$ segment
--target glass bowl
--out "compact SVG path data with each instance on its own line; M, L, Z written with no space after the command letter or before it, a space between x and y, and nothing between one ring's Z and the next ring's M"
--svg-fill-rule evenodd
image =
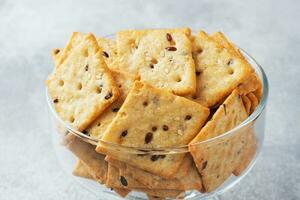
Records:
M196 190L187 190L177 198L192 199L202 199L213 198L218 199L218 195L222 194L234 186L246 176L254 166L257 159L261 151L264 140L265 118L265 111L268 95L268 82L265 73L260 65L247 53L241 49L240 50L244 56L252 66L261 80L262 81L263 93L259 104L251 115L239 125L231 130L211 139L194 144L197 147L215 146L225 142L227 140L240 135L248 133L250 130L253 135L256 143L256 150L250 162L238 176L231 175L225 182L212 192L206 193L200 192ZM159 155L166 155L171 154L175 155L184 154L189 154L189 149L187 145L174 148L154 149L140 149L129 147L125 147L107 143L97 139L92 138L74 129L68 124L61 120L56 113L51 101L46 90L46 96L49 109L48 115L49 119L49 129L52 133L53 143L57 156L62 167L66 173L71 174L77 161L76 156L69 151L64 144L66 139L66 135L70 136L70 135L74 136L79 140L95 145L101 143L107 147L124 154L136 154ZM75 180L79 182L83 187L102 199L120 199L122 198L110 189L100 184L95 181L74 176L73 176ZM147 196L143 192L131 191L126 197L126 199L147 199Z

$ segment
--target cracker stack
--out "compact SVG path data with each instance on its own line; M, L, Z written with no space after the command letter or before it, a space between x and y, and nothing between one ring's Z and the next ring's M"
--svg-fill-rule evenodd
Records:
M74 128L92 138L101 140L96 147L70 134L65 137L65 146L79 158L72 173L76 176L93 180L105 185L124 198L130 191L145 192L150 199L183 198L186 190L195 190L202 192L212 192L233 174L238 176L246 169L256 152L256 138L252 126L246 126L233 133L210 142L205 141L221 135L242 123L256 108L262 95L261 82L255 72L239 50L220 32L209 35L201 31L192 36L189 28L178 29L142 30L128 30L117 32L115 41L103 38L96 38L93 34L73 33L65 47L51 50L56 68L46 81L48 92L58 116ZM149 149L180 147L188 144L189 153L162 154L147 153ZM132 154L127 147L137 149ZM106 145L111 143L116 147ZM122 145L127 151L123 151Z

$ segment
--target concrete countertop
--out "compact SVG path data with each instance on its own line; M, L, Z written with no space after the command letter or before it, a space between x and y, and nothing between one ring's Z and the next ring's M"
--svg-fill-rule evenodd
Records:
M264 149L256 165L249 175L235 187L223 195L222 199L300 199L300 131L300 69L299 65L300 41L300 1L274 1L270 0L262 1L195 1L163 1L159 0L149 1L103 1L97 0L77 1L36 1L32 0L22 1L0 0L0 104L0 200L27 199L34 200L67 199L71 200L84 199L94 200L103 198L97 197L85 190L69 176L62 171L51 143L51 136L48 132L47 106L45 101L44 84L47 74L52 70L53 65L50 55L51 48L64 46L72 31L93 32L99 36L113 33L121 29L132 28L179 27L188 26L195 30L203 29L209 32L222 30L233 41L251 54L264 68L268 76L270 84L270 93L266 119L266 133Z

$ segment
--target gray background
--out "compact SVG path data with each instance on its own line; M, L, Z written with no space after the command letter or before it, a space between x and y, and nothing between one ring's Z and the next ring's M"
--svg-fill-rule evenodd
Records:
M121 29L134 28L175 27L189 26L195 30L202 29L211 32L220 30L225 32L230 39L253 55L263 66L269 78L271 88L267 113L265 146L262 154L252 172L240 183L234 188L222 196L226 199L300 199L300 132L300 108L299 104L300 94L300 68L299 64L300 44L300 28L299 24L300 14L300 1L223 1L165 1L161 0L153 1L94 1L88 0L84 1L6 1L0 0L0 141L0 199L71 199L102 199L85 191L67 175L61 170L53 148L51 144L51 137L47 130L47 108L44 95L44 80L53 67L50 52L51 48L64 46L72 31L93 32L99 36L113 33Z

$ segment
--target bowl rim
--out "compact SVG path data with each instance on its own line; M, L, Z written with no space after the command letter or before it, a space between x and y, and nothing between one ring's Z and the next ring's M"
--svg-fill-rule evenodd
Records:
M91 144L96 145L100 143L105 146L114 149L118 148L123 151L136 152L140 154L157 154L161 154L178 153L182 153L189 152L188 148L189 144L172 147L150 148L145 148L129 146L121 145L108 142L104 141L100 139L93 138L79 131L78 131L69 124L61 119L56 112L48 92L47 87L46 88L46 98L48 106L55 118L68 132L78 137ZM245 127L257 119L264 110L266 106L268 98L269 92L269 85L267 77L265 72L260 64L248 53L244 49L237 47L242 53L245 58L249 63L258 75L262 83L262 87L263 91L262 96L260 102L253 113L245 119L242 123L230 130L210 139L191 144L192 146L197 145L209 143L226 137ZM104 37L106 38L113 37L109 35Z

